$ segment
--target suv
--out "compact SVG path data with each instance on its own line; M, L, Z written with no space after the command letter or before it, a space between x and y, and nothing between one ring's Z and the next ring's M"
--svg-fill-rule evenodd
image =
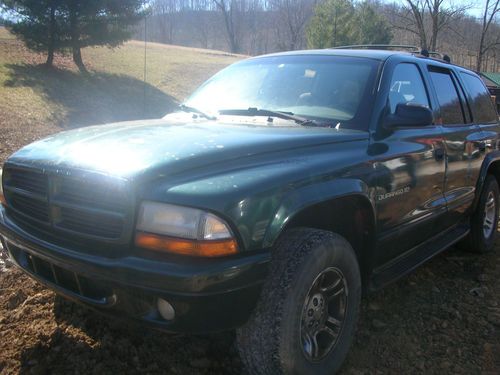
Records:
M395 51L342 49L280 53L249 59L230 66L207 81L176 112L158 120L131 122L84 128L58 134L24 147L9 158L3 168L3 203L0 209L0 235L11 260L26 273L62 295L111 315L130 318L165 331L191 333L236 329L239 350L248 372L258 374L330 374L339 369L351 343L359 313L361 292L379 289L458 241L479 254L493 249L498 219L500 166L500 124L486 87L475 72L423 55Z

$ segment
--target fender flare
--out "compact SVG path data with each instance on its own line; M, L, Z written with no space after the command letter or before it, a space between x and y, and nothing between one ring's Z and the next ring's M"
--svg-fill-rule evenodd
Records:
M322 202L326 202L341 198L350 197L359 197L365 200L370 205L373 217L376 221L376 214L374 194L370 192L370 190L366 183L358 179L336 179L317 184L307 185L291 191L286 194L281 201L270 224L268 225L263 242L263 247L267 248L272 247L277 239L291 219L304 210Z
M493 151L487 154L482 163L478 179L476 186L476 192L472 207L474 212L476 208L479 201L479 197L483 187L489 169L492 164L496 162L500 162L500 150L496 151Z

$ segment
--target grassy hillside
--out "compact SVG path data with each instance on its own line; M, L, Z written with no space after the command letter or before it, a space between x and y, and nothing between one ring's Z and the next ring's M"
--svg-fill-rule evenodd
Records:
M157 44L147 44L147 85L143 83L144 65L144 43L132 41L119 48L111 49L103 47L83 49L83 57L90 72L87 76L79 73L69 57L58 56L55 61L56 69L47 69L41 65L46 56L30 52L4 28L0 27L0 166L6 156L24 144L54 132L73 127L132 119L160 117L171 109L201 83L217 71L243 57L216 51L195 49Z

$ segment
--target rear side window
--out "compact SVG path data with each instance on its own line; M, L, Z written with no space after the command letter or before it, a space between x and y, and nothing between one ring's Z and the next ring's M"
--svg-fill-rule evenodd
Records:
M397 104L401 103L405 104L410 103L418 104L429 107L429 102L426 90L420 73L416 65L408 63L402 63L397 65L393 73L393 74L389 96L389 103L392 115L394 114L396 109Z
M442 121L443 124L465 124L463 109L455 83L449 71L431 70L430 75L432 82L436 92L438 101L440 105Z
M489 92L481 80L477 77L467 73L462 72L461 75L467 89L472 99L471 108L475 123L485 123L496 122L497 116Z

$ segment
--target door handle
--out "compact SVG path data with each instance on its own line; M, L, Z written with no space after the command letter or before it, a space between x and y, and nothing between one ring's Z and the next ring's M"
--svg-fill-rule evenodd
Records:
M444 157L445 153L444 148L436 148L434 151L434 156L436 161L440 161L444 159Z

